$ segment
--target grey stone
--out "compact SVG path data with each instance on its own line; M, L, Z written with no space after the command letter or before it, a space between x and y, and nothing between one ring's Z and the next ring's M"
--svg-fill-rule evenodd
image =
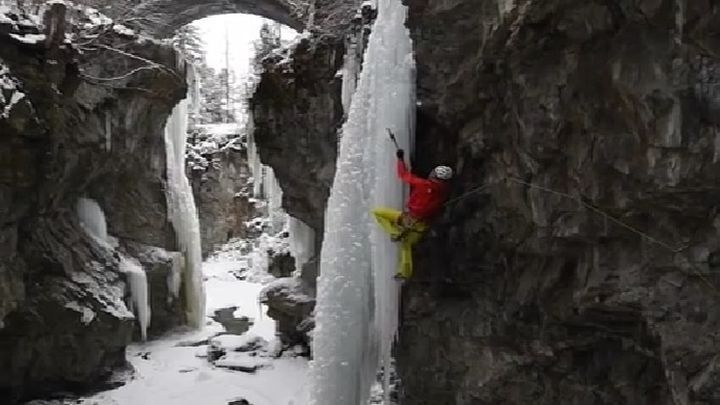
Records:
M126 288L123 277L118 271L118 252L92 238L79 226L75 213L76 200L82 196L97 200L105 213L110 233L125 241L175 250L175 236L166 215L164 124L173 106L187 91L174 50L155 42L139 42L107 32L100 41L91 41L81 55L74 47L58 46L55 33L47 36L49 42L34 44L17 41L8 36L17 28L0 22L0 60L21 87L25 97L0 124L0 282L0 372L0 402L10 404L57 392L75 392L104 386L104 380L114 370L125 365L125 347L131 340L136 321L123 303ZM153 309L152 334L163 333L162 328L185 322L180 305L166 307L168 260L146 261ZM142 63L115 50L119 49L168 67L165 71L143 71L125 75ZM57 21L59 4L52 6L46 21ZM92 78L118 78L108 82ZM62 24L51 24L62 32ZM65 31L76 30L67 23ZM32 26L24 28L34 34Z
M249 318L245 317L235 318L234 313L237 309L237 307L229 307L216 310L212 319L221 324L228 334L241 335L247 331L253 323Z
M268 272L274 276L278 278L287 277L291 276L295 268L295 260L289 252L277 253L272 251L268 251L269 259Z
M277 321L276 328L281 341L284 347L291 347L298 344L309 347L310 343L309 333L314 325L312 318L312 313L315 303L314 297L310 296L307 288L297 279L293 277L286 277L269 284L261 291L260 301L268 307L267 315Z
M712 338L720 326L720 313L716 309L720 278L707 270L719 243L713 220L718 195L715 145L716 121L711 116L717 102L718 61L691 45L697 38L717 38L719 14L708 2L693 2L681 11L677 2L627 1L604 3L559 0L518 2L505 13L500 2L403 0L410 7L408 22L416 52L419 96L416 165L422 172L439 163L452 164L458 172L453 184L455 196L487 184L488 190L453 204L415 250L416 275L406 286L396 365L402 382L401 403L424 404L710 404L718 401L717 357L720 353ZM719 50L717 41L702 42L713 52Z
M242 134L230 134L227 143L219 145L217 149L187 160L187 175L193 189L199 216L203 256L207 255L232 238L246 238L254 235L244 223L260 214L250 196L251 187L249 183L250 175L247 159L247 150L242 140Z

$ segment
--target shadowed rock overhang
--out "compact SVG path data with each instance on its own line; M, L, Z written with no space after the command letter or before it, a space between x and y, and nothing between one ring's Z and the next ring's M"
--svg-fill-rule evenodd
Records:
M152 0L135 6L125 15L130 15L130 20L144 28L148 32L157 37L169 37L179 28L194 21L214 15L237 13L250 14L271 19L299 31L303 30L309 6L309 0L222 0L206 1L184 0Z

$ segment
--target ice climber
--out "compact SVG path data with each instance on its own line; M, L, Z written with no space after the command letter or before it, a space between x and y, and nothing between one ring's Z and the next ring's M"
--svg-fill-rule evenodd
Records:
M407 279L412 275L412 246L418 242L424 233L428 230L430 222L440 213L447 199L449 189L448 182L452 177L453 173L451 168L447 166L438 166L434 168L427 179L412 174L408 169L404 160L404 150L398 148L396 152L397 160L397 173L399 178L411 187L409 198L404 212L389 208L379 207L374 209L373 213L380 226L390 235L393 240L401 243L400 265L396 278Z

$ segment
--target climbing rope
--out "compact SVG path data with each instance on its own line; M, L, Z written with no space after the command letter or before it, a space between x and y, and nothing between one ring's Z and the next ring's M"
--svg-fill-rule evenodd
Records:
M492 183L487 183L483 185L475 188L461 195L446 202L445 202L444 206L449 206L462 200L470 196L471 195L478 193L488 188L493 185L495 184Z
M516 177L509 176L500 179L530 188L552 194L575 201L592 212L645 239L669 251L673 254L681 254L690 246L675 247L644 232L628 224L587 202L578 196L528 182ZM498 183L499 182L489 182L473 188L467 192L446 202L444 206L450 206L471 196L479 193ZM689 259L685 257L688 263L696 275L718 295L720 295L720 290L716 287L702 274L701 270ZM400 148L392 131L388 128L386 128L389 137L395 146L396 150Z
M674 247L669 244L642 231L624 222L608 213L585 201L581 197L528 182L518 178L510 176L506 176L499 181L489 182L473 188L467 192L459 196L448 201L444 206L449 206L500 183L502 180L555 195L575 201L592 212L653 243L667 250L673 254L681 254L691 246ZM718 295L720 295L720 291L702 272L689 258L685 258L695 274L697 276Z

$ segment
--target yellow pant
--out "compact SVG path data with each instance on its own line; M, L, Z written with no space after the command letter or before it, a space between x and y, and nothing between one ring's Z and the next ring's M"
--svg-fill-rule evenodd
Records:
M412 274L413 270L412 265L412 246L419 241L424 233L428 228L427 224L419 221L403 221L413 223L400 225L399 220L403 212L391 208L377 207L372 212L380 226L384 230L392 237L403 236L400 240L401 247L400 262L398 273L402 278L409 278Z

